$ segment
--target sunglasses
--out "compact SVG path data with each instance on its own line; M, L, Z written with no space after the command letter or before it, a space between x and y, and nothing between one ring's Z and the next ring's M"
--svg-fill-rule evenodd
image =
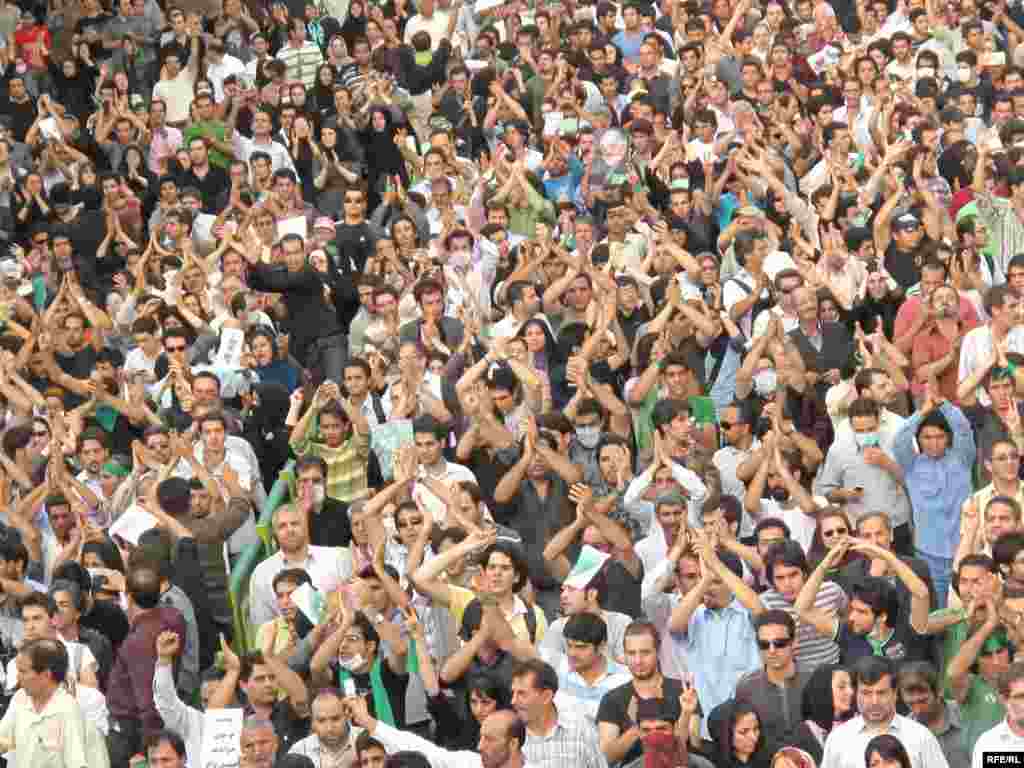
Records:
M771 649L776 650L780 650L789 647L793 641L792 637L774 640L764 640L758 639L757 643L759 648L762 650L767 650Z
M186 345L177 345L175 346L168 346L165 348L167 352L185 351L187 347Z
M725 431L731 430L730 429L737 424L733 423L724 421L720 421L720 430Z

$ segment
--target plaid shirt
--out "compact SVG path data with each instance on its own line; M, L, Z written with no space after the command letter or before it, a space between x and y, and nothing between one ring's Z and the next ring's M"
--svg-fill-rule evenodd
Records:
M529 731L523 751L529 765L539 768L564 768L569 765L578 768L607 768L607 762L599 746L596 729L580 715L558 710L556 726L547 734L540 737Z
M334 499L348 503L357 498L367 490L367 464L370 451L370 437L355 432L337 448L331 448L324 444L315 442L309 438L313 429L311 421L310 429L300 441L291 445L297 456L310 455L321 457L327 464L326 495Z

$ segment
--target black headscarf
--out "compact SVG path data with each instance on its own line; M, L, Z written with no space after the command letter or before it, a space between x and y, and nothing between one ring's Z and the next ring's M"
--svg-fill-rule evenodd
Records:
M370 108L369 123L364 133L364 143L368 168L368 180L371 203L369 210L373 211L373 201L383 193L386 177L396 175L400 176L404 186L408 189L409 181L403 156L395 142L396 128L390 110L386 107L378 105ZM374 127L374 116L378 113L384 114L385 124L383 130L379 131Z

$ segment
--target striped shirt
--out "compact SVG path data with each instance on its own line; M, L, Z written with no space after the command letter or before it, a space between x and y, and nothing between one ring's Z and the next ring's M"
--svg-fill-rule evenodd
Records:
M300 80L308 90L316 84L316 72L324 60L321 50L316 44L307 41L301 48L296 48L290 44L282 47L276 57L285 63L286 69L286 79L290 81Z
M321 457L327 465L326 496L348 503L354 500L367 490L367 468L370 446L369 436L355 432L337 448L331 448L325 444L312 441L309 430L301 440L292 444L292 448L297 456L311 455ZM314 426L311 420L310 429Z
M833 639L820 635L810 623L799 621L793 605L776 590L772 589L760 594L761 601L766 609L781 609L792 615L798 624L797 639L796 662L809 673L821 665L838 663L840 656L840 649ZM849 600L842 588L832 581L825 581L819 590L813 606L816 611L831 612L840 617L845 614Z

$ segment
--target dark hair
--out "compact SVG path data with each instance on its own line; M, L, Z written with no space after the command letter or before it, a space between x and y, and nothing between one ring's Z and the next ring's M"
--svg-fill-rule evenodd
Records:
M809 571L808 561L801 545L797 541L789 540L775 544L770 548L765 557L765 573L770 583L774 581L774 570L776 566L780 565L798 568L806 576Z
M469 695L476 692L495 702L498 709L512 709L511 692L507 684L494 674L487 672L481 672L470 677L466 685L467 701Z
M516 580L512 590L518 592L526 585L528 578L528 569L527 562L520 546L510 541L497 541L484 551L480 561L485 569L492 555L498 553L507 556L511 561L516 574Z
M857 685L874 685L880 682L884 677L889 676L894 688L896 684L895 663L887 657L867 656L858 660L854 667Z
M788 630L790 638L794 639L796 635L796 624L792 616L786 611L779 609L770 609L763 612L756 617L754 623L755 633L758 633L761 628L768 626L780 626L784 627Z
M856 688L856 679L852 671L846 666L835 664L826 664L816 668L808 679L802 694L801 702L802 718L818 724L825 732L830 731L835 723L853 716L856 712L856 706L851 706L850 712L844 713L834 712L833 676L837 672L844 672L848 674L852 685Z
M564 640L592 645L596 648L604 645L607 641L607 624L602 618L594 614L585 612L570 616L563 629Z
M871 765L871 756L876 753L887 761L896 761L900 764L900 768L912 768L912 763L906 748L896 736L887 733L877 735L868 742L864 754L864 763L867 768Z
M516 662L512 669L511 676L512 680L530 675L532 679L533 687L540 690L547 690L557 694L559 685L558 674L550 664L538 658Z
M43 609L52 618L56 612L56 605L53 599L49 594L41 592L32 592L20 600L18 603L19 616L25 608L36 607Z
M160 577L157 567L149 563L139 565L130 569L126 581L126 590L138 607L145 610L154 608L159 604L160 594Z
M735 762L734 741L734 732L736 723L743 717L753 713L761 723L761 718L751 702L730 700L716 709L718 716L715 720L717 728L711 733L718 747L718 755L720 759L716 764L725 765L731 765ZM765 741L765 731L762 724L757 743L755 747L755 753L763 748ZM711 724L709 717L709 729Z
M272 588L275 594L277 588L280 583L285 582L292 584L297 587L303 584L308 583L312 584L310 576L306 570L302 568L285 568L275 575L272 581Z
M899 596L894 587L880 577L865 576L862 580L854 584L851 591L850 598L859 600L870 608L877 618L880 614L885 613L888 626L893 627L899 619L900 613L900 605Z
M783 531L784 537L788 540L791 536L791 532L788 525L784 521L779 518L769 517L759 521L754 530L754 535L755 539L761 531L769 529L778 529Z
M62 642L54 639L39 639L27 643L20 648L19 654L24 654L28 660L34 672L50 672L55 683L59 684L65 681L69 666L69 660L66 648Z
M158 731L152 732L146 735L145 740L145 750L148 754L149 750L157 747L162 743L166 742L172 747L177 755L183 759L186 755L186 748L183 738L175 731L168 729L163 729Z
M448 432L447 427L439 422L432 414L425 414L415 418L413 422L413 435L423 433L432 435L438 440L443 442Z

